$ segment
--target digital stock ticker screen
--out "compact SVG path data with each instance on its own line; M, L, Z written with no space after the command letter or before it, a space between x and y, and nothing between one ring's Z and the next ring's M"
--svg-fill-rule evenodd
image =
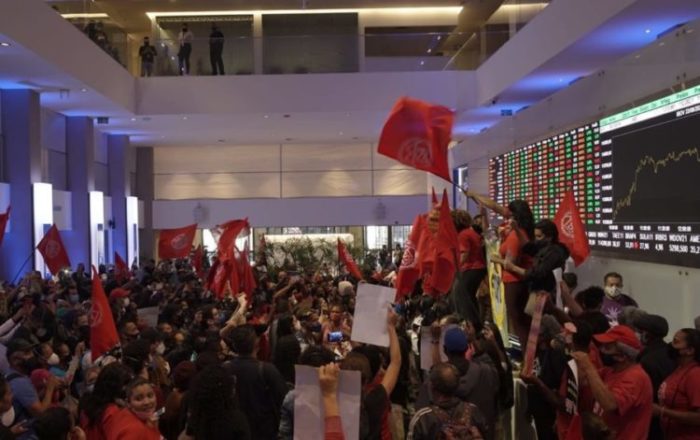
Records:
M683 266L700 267L700 192L696 188L700 182L700 86L652 102L546 139L505 154L491 158L489 168L491 197L503 205L516 198L529 201L536 219L552 218L566 190L572 188L593 249L602 255Z

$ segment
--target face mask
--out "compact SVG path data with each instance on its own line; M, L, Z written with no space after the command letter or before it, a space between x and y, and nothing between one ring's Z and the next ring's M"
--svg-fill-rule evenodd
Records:
M680 351L674 347L670 344L669 343L667 347L669 359L676 360L680 357Z
M79 301L79 294L70 294L69 297L69 302L72 304L77 304Z
M601 352L600 354L601 360L604 366L609 367L613 367L616 363L616 361L613 355Z
M59 364L60 363L60 359L58 355L56 353L52 353L50 357L47 360L47 364L51 366L54 366Z
M85 387L85 393L92 393L94 390L95 384L93 383L91 384L87 384Z
M123 306L126 307L128 307L130 304L130 299L128 298L124 298L123 302Z
M165 351L165 346L163 342L160 342L156 348L156 353L160 355L163 355Z
M15 412L13 407L11 406L9 410L2 414L3 415L0 417L0 421L4 427L9 427L14 423L15 419Z
M615 286L606 286L604 289L607 296L614 298L620 295L621 294L621 290Z

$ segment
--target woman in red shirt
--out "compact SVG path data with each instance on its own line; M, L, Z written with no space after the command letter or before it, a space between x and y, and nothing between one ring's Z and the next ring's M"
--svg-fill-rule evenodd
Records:
M472 226L472 217L465 211L453 209L452 214L454 223L458 234L458 252L459 270L452 294L454 304L457 312L463 319L481 327L481 316L476 294L480 285L486 274L486 265L483 238Z
M93 392L85 395L82 400L82 411L80 417L80 425L89 440L103 440L107 439L106 433L113 428L118 412L125 404L125 388L132 379L132 373L127 367L118 362L114 362L104 367L100 372L96 380Z
M106 433L106 440L127 440L131 439L148 440L161 440L162 438L158 428L158 418L156 415L156 394L153 385L146 379L139 377L129 384L126 394L127 398L127 408L122 409L115 417L115 422Z
M507 224L499 251L499 257L507 263L511 263L526 270L530 268L533 257L523 252L524 247L533 240L534 232L534 217L528 203L522 200L515 200L510 202L507 208L486 197L467 190L464 194L483 206L503 216ZM528 290L522 276L515 272L503 269L503 279L505 290L506 309L509 321L509 327L517 335L523 349L527 341L531 318L524 312L528 299Z
M661 385L658 392L658 398L659 404L654 404L654 414L661 417L661 425L665 438L676 440L700 440L700 331L694 329L687 328L679 330L675 335L672 342L669 346L669 354L678 361L678 367Z

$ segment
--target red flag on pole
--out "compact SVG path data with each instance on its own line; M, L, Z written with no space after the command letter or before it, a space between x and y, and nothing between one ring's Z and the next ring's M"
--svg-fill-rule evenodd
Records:
M104 354L107 353L120 343L117 331L109 304L98 273L94 265L92 269L93 274L92 279L91 307L89 319L90 331L90 348L93 361Z
M244 230L249 229L249 224L247 218L243 219L238 219L227 222L219 227L222 231L217 246L217 253L220 260L226 261L235 257L234 248L236 239Z
M211 290L216 295L218 299L222 299L225 290L226 282L229 278L230 266L227 262L223 262L217 259L213 264L209 271L208 277L206 285L206 289Z
M585 228L577 207L573 191L569 190L565 195L558 208L554 221L558 229L560 242L568 248L576 266L578 266L587 259L590 254L590 250L589 243Z
M432 271L432 285L439 293L447 293L451 288L457 271L456 254L456 246L458 242L458 235L451 215L448 198L446 190L444 190L439 210L438 230L435 239L435 254L434 265Z
M425 215L418 215L414 220L409 236L406 242L401 262L395 283L396 291L396 301L402 297L408 295L413 289L415 283L420 277L420 272L417 264L419 259L418 246L422 235L426 227L425 219Z
M448 108L405 97L401 97L395 104L383 128L379 141L378 152L411 167L429 172L451 182L450 172L448 162L448 148L451 137L454 113Z
M356 263L352 257L349 253L345 245L339 237L338 240L337 247L338 251L338 255L340 262L344 264L349 272L354 277L358 280L362 280L363 278L359 268Z
M126 263L116 251L114 252L115 266L114 271L116 280L120 282L124 281L129 279L129 269Z
M196 231L197 223L180 228L172 229L165 229L160 231L158 246L158 254L160 259L184 258L189 255Z
M10 211L10 206L9 206L4 214L0 214L0 245L1 245L4 238L5 230L9 219Z
M195 270L196 275L201 279L203 275L203 267L204 251L202 245L199 245L195 250L192 257L192 263Z
M59 232L57 228L54 224L47 232L37 246L37 247L52 275L56 275L62 268L71 267L70 261Z
M250 301L254 290L257 286L253 271L249 261L249 249L247 241L239 257L238 268L240 288L244 293L245 291L249 303Z

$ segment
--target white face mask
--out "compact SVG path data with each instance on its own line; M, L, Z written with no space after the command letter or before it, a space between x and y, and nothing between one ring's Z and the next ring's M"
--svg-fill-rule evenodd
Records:
M156 353L159 355L163 355L165 351L165 346L163 342L162 342L158 344L156 348Z
M130 304L130 299L128 298L124 298L123 303L124 307L128 307Z
M15 419L15 412L13 407L10 407L10 409L1 415L0 420L0 421L4 427L9 427L14 423Z
M607 296L614 298L620 295L621 294L621 290L615 286L606 286L604 289Z
M52 353L50 357L47 360L47 364L51 366L54 366L59 364L60 363L60 359L58 355L56 353Z

